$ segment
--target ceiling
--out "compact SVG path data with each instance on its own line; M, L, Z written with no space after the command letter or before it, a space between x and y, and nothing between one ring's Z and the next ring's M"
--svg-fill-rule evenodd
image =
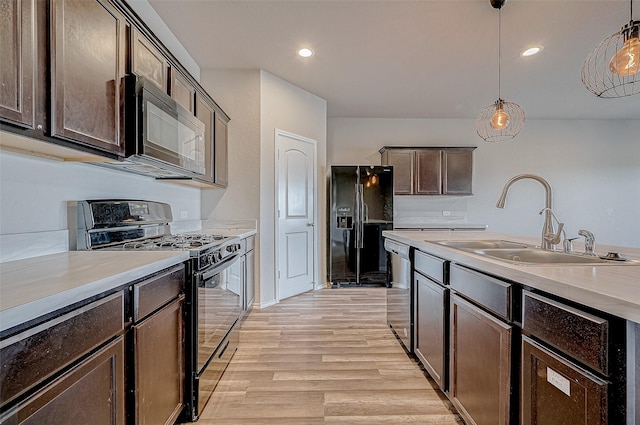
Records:
M203 70L210 68L261 69L327 100L329 117L476 119L483 108L498 99L498 10L491 7L488 0L292 0L148 0L152 6ZM510 0L502 10L502 51L501 98L520 104L528 119L640 119L640 94L618 99L601 99L586 90L581 83L581 67L586 56L603 40L629 22L629 0ZM522 50L533 45L544 45L544 51L527 59L519 55ZM302 47L311 47L315 53L310 59L299 58L295 52ZM640 19L640 12L634 12L634 19Z

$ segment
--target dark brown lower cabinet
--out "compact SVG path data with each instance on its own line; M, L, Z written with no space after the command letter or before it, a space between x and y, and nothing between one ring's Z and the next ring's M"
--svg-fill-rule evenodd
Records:
M464 419L470 425L509 425L511 416L511 376L512 326L500 320L452 292L450 299L450 399Z
M141 425L145 424L152 425L173 424L183 408L184 369L183 334L183 322L182 307L184 297L181 297L133 327L135 359L135 424Z
M445 377L446 365L446 320L448 289L415 272L415 291L415 315L414 330L415 334L414 353L440 388L445 392L447 384Z
M607 383L595 376L554 353L524 335L522 341L522 389L521 400L522 424L543 425L569 424L574 425L608 425L607 415Z
M125 425L124 338L120 336L113 341L22 402L1 418L0 422L4 424L43 425Z

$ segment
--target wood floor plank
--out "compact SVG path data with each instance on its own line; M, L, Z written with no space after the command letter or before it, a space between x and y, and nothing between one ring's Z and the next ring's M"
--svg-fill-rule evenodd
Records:
M287 425L344 424L363 425L415 424L434 425L464 425L448 401L413 359L406 354L386 323L386 288L341 288L308 292L263 309L254 308L242 323L239 348L200 417L199 425Z

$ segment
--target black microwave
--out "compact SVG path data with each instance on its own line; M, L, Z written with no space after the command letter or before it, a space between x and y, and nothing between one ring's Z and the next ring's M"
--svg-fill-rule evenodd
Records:
M125 157L123 165L128 164L132 167L144 168L145 173L160 178L204 178L206 173L205 138L205 124L150 81L134 75L128 75L125 84Z

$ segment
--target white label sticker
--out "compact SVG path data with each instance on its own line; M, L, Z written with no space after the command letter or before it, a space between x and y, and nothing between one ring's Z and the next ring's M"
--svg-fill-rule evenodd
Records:
M551 369L552 368L547 367L547 380L549 383L557 388L568 396L570 396L570 381L560 374Z

